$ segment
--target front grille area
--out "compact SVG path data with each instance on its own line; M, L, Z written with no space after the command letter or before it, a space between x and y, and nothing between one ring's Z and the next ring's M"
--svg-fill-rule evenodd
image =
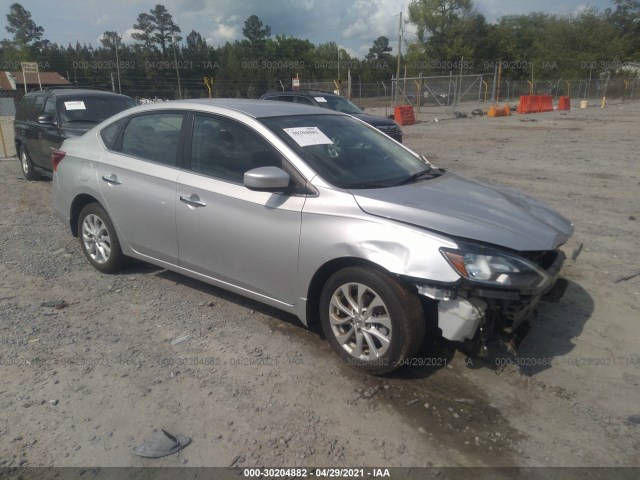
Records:
M394 125L388 125L383 126L378 126L377 128L384 133L388 135L395 135L400 133L400 129L398 126Z
M521 255L525 258L534 263L542 268L546 271L552 266L558 256L559 250L552 250L550 251L538 251L522 252Z

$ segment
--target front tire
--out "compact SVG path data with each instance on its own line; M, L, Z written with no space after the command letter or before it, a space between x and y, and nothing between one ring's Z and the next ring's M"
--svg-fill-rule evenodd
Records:
M25 178L30 181L34 181L40 179L40 175L34 171L33 163L24 145L20 145L18 154L21 165L22 172Z
M423 341L425 329L425 320L421 304L418 298L390 276L374 269L362 267L349 267L336 272L324 285L320 300L321 324L325 335L332 347L348 365L374 375L386 374L400 367L403 361L416 353Z
M83 253L91 265L98 270L104 273L113 273L122 269L126 263L126 258L123 254L113 224L104 208L95 202L84 207L79 215L78 224L79 239Z

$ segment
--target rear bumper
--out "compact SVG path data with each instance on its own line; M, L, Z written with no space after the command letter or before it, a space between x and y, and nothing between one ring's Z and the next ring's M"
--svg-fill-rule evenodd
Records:
M61 190L56 173L54 173L52 179L51 185L52 195L52 207L57 218L65 224L65 225L70 226L70 209L68 204L65 200L65 193Z

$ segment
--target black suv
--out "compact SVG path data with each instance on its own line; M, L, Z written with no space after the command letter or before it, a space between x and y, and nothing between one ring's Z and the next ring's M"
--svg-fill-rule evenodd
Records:
M326 92L304 91L285 91L281 92L270 92L259 97L263 100L270 100L283 101L317 106L344 113L349 114L375 127L392 138L401 143L402 141L402 132L398 124L394 121L387 118L374 116L366 114L358 107L348 100L338 95Z
M66 138L83 134L97 124L113 115L136 105L135 101L127 96L103 91L73 88L54 88L46 90L31 92L25 95L17 105L14 126L16 148L24 176L29 180L36 180L42 175L52 177L51 152L59 147Z

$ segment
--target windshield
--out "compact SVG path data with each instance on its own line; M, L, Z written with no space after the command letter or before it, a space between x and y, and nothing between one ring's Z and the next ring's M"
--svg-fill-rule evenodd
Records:
M259 119L263 123L300 156L307 164L332 185L343 188L378 188L394 186L430 167L427 163L382 133L351 117L339 115L306 115L302 116L275 117Z
M343 113L352 114L362 114L363 112L361 109L347 99L337 96L325 96L319 95L314 97L320 107Z
M78 97L68 96L58 99L58 110L60 113L60 121L63 123L99 123L117 113L137 105L135 101L128 97L106 96L89 96L83 95Z

